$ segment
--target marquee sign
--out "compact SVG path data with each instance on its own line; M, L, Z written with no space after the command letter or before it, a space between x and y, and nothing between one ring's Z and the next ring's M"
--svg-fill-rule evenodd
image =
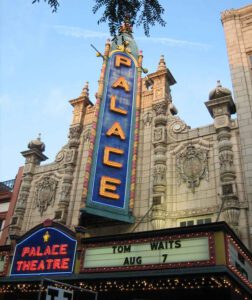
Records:
M33 233L16 245L15 251L11 268L10 276L38 275L61 274L68 274L73 272L75 258L75 254L77 241L72 238L62 231L52 227L45 227L40 229L39 229Z
M118 244L113 243L100 246L91 245L86 247L83 255L82 272L101 272L136 269L154 269L178 267L197 266L202 266L214 264L215 259L213 247L213 236L210 234L204 234L200 235L188 237L184 236L167 237L160 239L145 239L137 242L133 241L125 241Z
M252 262L250 258L245 254L232 238L228 236L226 240L226 247L227 251L228 265L230 269L234 272L246 283L252 288Z
M133 57L123 52L116 51L109 56L105 79L105 87L98 120L97 131L88 190L86 206L86 211L93 214L128 222L133 222L133 218L129 213L130 184L131 175L132 151L134 138L135 116L135 101L136 79L136 64Z

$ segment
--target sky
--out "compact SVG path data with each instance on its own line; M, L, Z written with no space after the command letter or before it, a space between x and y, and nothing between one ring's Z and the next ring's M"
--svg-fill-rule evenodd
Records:
M50 158L44 163L53 162L57 153L67 142L68 131L72 115L72 107L68 101L78 97L86 81L89 81L90 93L90 101L95 102L95 92L97 91L102 61L89 44L93 44L103 54L106 39L110 37L108 28L106 24L97 24L101 11L95 15L91 12L95 0L60 0L60 6L57 13L53 13L50 7L42 0L38 3L32 4L32 0L1 0L0 6L0 182L15 178L18 168L24 164L24 159L20 152L26 150L29 142L41 133L41 138L46 146L45 155ZM145 37L141 27L134 28L134 34L139 50L143 51L144 58L143 65L151 73L156 71L160 55L164 55L167 66L177 81L177 85L171 86L173 102L178 110L178 116L193 128L204 126L213 122L204 103L208 98L209 93L216 85L217 80L221 80L222 85L232 90L224 33L219 14L226 9L237 8L250 4L249 0L159 0L165 9L164 18L166 22L166 27L156 26L151 28L150 37Z

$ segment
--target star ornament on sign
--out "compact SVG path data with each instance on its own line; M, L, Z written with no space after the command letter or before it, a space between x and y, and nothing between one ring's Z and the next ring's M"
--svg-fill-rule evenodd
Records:
M50 238L50 235L48 231L45 231L47 232L43 235L43 239L46 244L49 240Z

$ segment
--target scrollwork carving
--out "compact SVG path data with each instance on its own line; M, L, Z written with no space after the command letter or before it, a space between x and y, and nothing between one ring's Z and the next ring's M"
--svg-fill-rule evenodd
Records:
M64 157L65 157L65 154L64 150L62 150L58 152L55 159L55 162L59 163L59 162L63 161Z
M49 205L53 206L55 198L56 191L58 183L56 180L48 176L47 176L42 179L42 181L37 184L35 194L35 207L37 207L42 217L43 214L47 209Z
M208 180L208 171L207 150L196 149L191 143L187 148L185 152L179 154L176 160L176 165L178 177L178 183L181 184L181 181L186 182L188 187L192 190L193 194L195 192L195 188L199 186L200 180L204 178Z

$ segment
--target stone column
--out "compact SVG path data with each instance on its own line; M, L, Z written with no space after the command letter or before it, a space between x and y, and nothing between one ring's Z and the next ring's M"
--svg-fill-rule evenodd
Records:
M233 161L233 154L231 136L230 116L236 112L235 105L232 98L231 93L229 90L222 87L219 81L217 87L209 94L209 100L206 105L211 115L214 119L214 124L217 134L218 146L220 169L220 177L221 195L223 216L225 220L233 229L237 231L239 222L240 208L239 201L236 189L236 176Z
M70 198L74 175L79 146L80 144L80 137L83 130L83 123L86 111L86 107L92 104L89 99L89 92L88 81L84 87L80 96L77 98L69 101L74 108L73 112L73 116L72 123L69 130L69 138L67 150L65 159L64 164L64 173L61 186L60 192L60 196L57 210L55 213L55 219L63 224L66 224L68 214L70 213L68 207L69 209Z
M153 182L153 203L152 224L155 229L161 229L165 227L166 210L163 204L165 200L166 190L166 144L167 136L166 130L167 118L166 113L168 104L166 100L161 102L153 105L153 108L156 114L154 118L153 144L154 148L154 166L153 173L154 177Z
M42 141L41 143L40 134L37 140L32 140L28 145L29 150L24 151L20 153L26 158L23 174L23 177L21 186L20 191L18 196L17 205L15 209L10 227L10 238L13 239L20 235L20 232L25 221L24 217L26 210L27 202L36 166L40 165L40 162L45 160L48 158L42 153L45 149L45 145Z
M158 67L156 72L147 76L153 83L153 100L152 107L155 113L152 142L154 148L153 179L153 187L152 212L151 221L154 229L161 229L166 227L166 198L167 180L166 176L167 172L167 161L166 163L167 155L167 130L166 128L168 119L168 115L176 113L176 108L172 104L172 102L170 86L176 83L176 81L167 67L163 55L161 55L159 62Z

